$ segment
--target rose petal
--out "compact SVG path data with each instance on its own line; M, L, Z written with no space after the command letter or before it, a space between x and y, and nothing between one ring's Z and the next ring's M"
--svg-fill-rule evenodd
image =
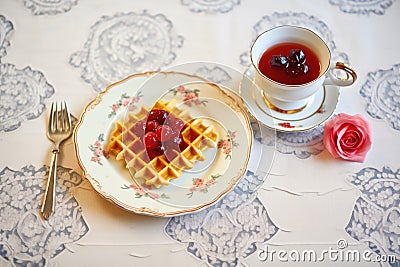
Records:
M364 139L362 133L361 133L353 126L352 126L347 129L340 140L341 147L342 146L347 149L356 149L361 146L362 146L363 140Z
M335 144L337 139L336 135L337 134L332 131L332 127L329 127L329 126L325 128L324 135L324 140L323 138L324 145L329 152L331 154L335 157L339 157L339 155L337 152Z

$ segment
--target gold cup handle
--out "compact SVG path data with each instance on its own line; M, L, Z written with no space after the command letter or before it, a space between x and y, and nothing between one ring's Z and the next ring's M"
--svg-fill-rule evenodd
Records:
M324 84L327 85L348 86L352 85L357 79L357 75L354 69L348 65L344 63L340 62L337 62L334 67L333 67L328 71L327 76L328 76L325 80Z

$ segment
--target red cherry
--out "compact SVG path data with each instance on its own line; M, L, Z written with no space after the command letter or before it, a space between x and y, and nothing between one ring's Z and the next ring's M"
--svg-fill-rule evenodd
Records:
M157 156L163 155L165 150L164 146L159 143L159 145L158 145L152 149L152 152Z
M280 68L287 67L288 63L288 61L286 57L282 55L274 55L271 57L270 64L273 68L274 67Z
M167 125L162 125L158 126L155 132L157 137L157 140L163 142L165 142L169 140L173 137L174 133L171 128Z
M156 133L152 132L148 132L144 135L143 139L144 145L145 143L146 148L150 148L151 149L156 147L160 145L158 139L157 141L157 137Z
M164 124L164 122L168 116L169 115L167 111L163 110L155 109L150 111L148 116L148 120L155 120L159 122L159 124Z
M159 122L155 120L148 120L146 124L146 132L155 132L156 128L161 124L157 123Z
M298 63L302 64L306 62L306 58L304 52L300 49L291 49L289 53L289 58L297 62Z

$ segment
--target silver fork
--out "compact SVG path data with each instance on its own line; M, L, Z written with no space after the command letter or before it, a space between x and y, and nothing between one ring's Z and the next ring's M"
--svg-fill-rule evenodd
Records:
M44 219L48 219L53 212L55 208L55 189L57 173L58 155L61 143L70 137L72 133L71 119L68 107L65 101L59 103L53 102L51 108L49 122L47 132L48 137L54 144L52 151L52 157L47 185L45 190L45 194L41 209L41 213Z

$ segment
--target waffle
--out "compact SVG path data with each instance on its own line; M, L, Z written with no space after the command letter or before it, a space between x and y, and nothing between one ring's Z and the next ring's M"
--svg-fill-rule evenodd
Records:
M163 185L168 185L172 179L180 177L183 171L194 167L195 162L205 160L204 151L209 148L216 147L218 135L213 126L206 126L201 119L191 117L188 111L180 109L176 106L176 100L166 101L159 99L151 109L160 109L167 111L171 115L182 120L186 124L181 133L184 142L188 145L184 150L180 151L172 149L167 153L157 156L152 159L149 156L142 139L135 134L132 130L138 121L146 119L147 115L152 110L144 105L137 113L129 113L126 122L116 121L114 130L111 132L107 149L110 154L115 156L116 160L122 160L126 163L126 167L130 170L134 177L138 179L144 179L145 185L151 185L157 188Z

